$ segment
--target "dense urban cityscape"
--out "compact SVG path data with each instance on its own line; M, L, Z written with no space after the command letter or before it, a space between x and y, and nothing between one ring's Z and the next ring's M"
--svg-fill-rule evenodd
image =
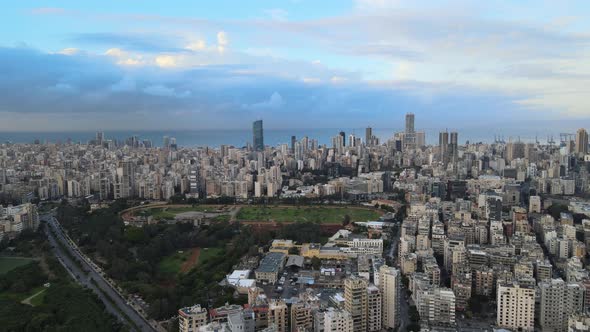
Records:
M590 90L590 1L364 0L148 0L31 0L2 2L0 38L0 332L590 332Z
M336 131L331 145L319 145L316 139L291 137L291 144L265 146L263 120L253 122L252 141L241 147L230 146L187 148L178 146L174 137L164 137L161 148L133 136L123 142L111 140L100 132L87 143L5 143L0 146L0 232L3 250L21 251L20 240L44 233L51 251L75 281L92 290L118 322L117 329L193 332L198 331L504 331L586 331L590 329L590 277L586 250L590 244L590 198L588 134L585 128L563 136L561 142L523 142L516 140L460 144L460 133L441 131L438 145L427 145L414 114L405 114L405 130L380 143L368 127L363 138ZM12 290L10 278L1 284Z

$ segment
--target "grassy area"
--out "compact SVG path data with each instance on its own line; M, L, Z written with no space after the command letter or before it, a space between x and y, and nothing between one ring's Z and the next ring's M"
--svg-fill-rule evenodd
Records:
M182 271L182 265L190 259L192 251L190 248L181 252L177 252L164 258L158 265L159 271L164 274L171 275L176 275ZM224 250L221 248L208 248L204 249L201 249L198 257L197 264L198 265L222 254Z
M21 292L16 292L8 290L4 291L5 292L0 292L0 300L3 299L14 300L12 301L20 302L37 293L47 288L43 287L44 286L39 286L34 288L26 290L27 291Z
M0 275L8 272L20 266L24 266L34 260L33 259L16 257L0 257Z
M32 298L30 300L31 305L34 306L38 306L42 304L45 297L46 291L44 290L40 292Z
M200 254L197 265L204 264L214 258L223 254L224 250L221 248L202 248Z
M29 300L30 305L34 306L38 306L42 304L45 297L46 292L46 288L44 288L40 290L34 293L33 293L32 297L28 298Z
M351 222L376 220L380 217L380 213L372 209L352 207L311 207L307 206L303 207L274 207L251 206L247 207L242 207L236 218L242 221L268 221L273 220L279 222L301 222L305 221L325 223L341 223L344 219L345 215L349 215Z
M178 207L172 207L150 208L146 209L135 212L136 215L145 216L152 216L156 219L172 219L178 214L186 212L214 212L218 210L222 206L206 205L196 205L198 206Z
M188 260L191 254L191 250L186 250L181 252L176 252L173 254L166 257L159 263L158 267L160 272L170 275L174 275L180 272L182 264L187 260Z
M226 214L222 215L219 215L213 218L212 217L212 221L219 222L226 222L230 221L231 217L230 215Z

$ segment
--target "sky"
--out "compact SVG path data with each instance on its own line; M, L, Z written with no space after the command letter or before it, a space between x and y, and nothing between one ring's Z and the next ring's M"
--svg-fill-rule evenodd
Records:
M267 128L402 127L405 112L416 113L416 127L433 128L561 126L568 130L590 126L590 1L522 0L518 1L326 0L251 0L247 1L141 0L30 0L3 2L0 35L0 131L26 131L220 129L249 128L255 119L263 119Z

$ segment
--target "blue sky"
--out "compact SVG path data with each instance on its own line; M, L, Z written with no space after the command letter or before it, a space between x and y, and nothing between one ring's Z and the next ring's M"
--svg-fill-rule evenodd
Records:
M248 128L253 119L263 118L268 128L332 128L370 125L376 127L399 127L405 112L416 112L418 127L460 128L475 125L526 125L530 120L573 123L588 127L590 122L590 4L586 1L429 1L381 0L325 1L292 0L278 1L164 1L154 0L48 1L13 1L3 5L0 39L0 130L20 131L43 130Z

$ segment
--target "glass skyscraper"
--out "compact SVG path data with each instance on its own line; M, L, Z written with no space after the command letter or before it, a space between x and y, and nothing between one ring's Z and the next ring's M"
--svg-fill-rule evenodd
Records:
M264 149L263 128L263 122L262 120L258 120L253 123L253 146L254 150L259 151L263 151Z

